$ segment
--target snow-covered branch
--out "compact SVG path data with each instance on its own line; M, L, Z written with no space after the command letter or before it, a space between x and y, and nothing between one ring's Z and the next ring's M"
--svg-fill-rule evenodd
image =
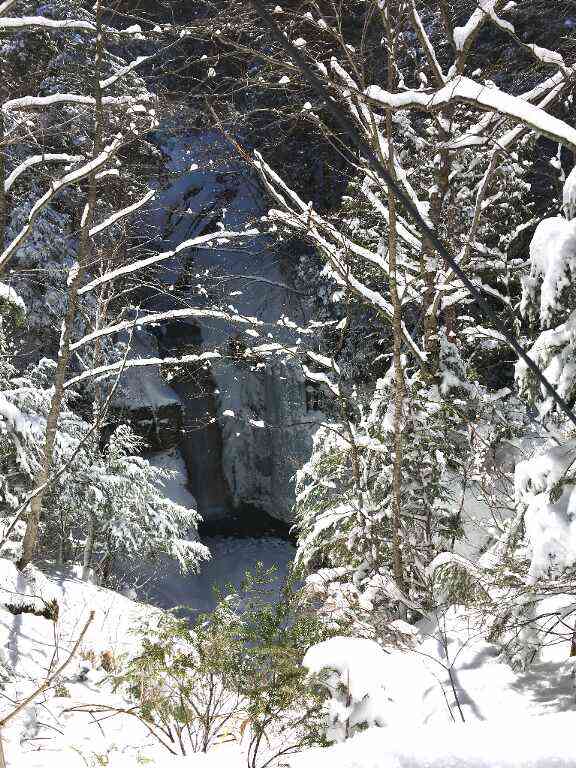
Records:
M33 109L37 109L49 106L64 104L74 104L91 106L95 106L96 102L94 97L78 94L65 93L46 96L27 96L5 101L1 108L5 112L16 110ZM105 106L119 105L132 103L135 99L131 96L126 95L118 97L102 97L102 104Z
M530 128L576 152L576 130L565 122L547 113L542 109L519 97L508 94L494 86L487 87L461 75L436 91L418 91L410 90L399 93L392 93L374 85L366 89L366 96L373 105L391 109L417 108L426 111L436 111L454 103L462 103L510 117L518 120Z
M183 309L174 310L146 315L135 320L127 320L101 329L85 336L70 346L73 352L85 345L103 337L119 333L132 328L139 328L146 325L157 324L167 320L193 318L205 318L220 319L230 323L245 324L252 326L263 326L264 322L254 317L247 317L214 309L204 309L191 307Z
M314 328L303 328L287 318L282 318L274 324L268 323L255 317L244 316L233 312L226 312L222 310L188 307L183 309L171 310L142 316L134 320L128 320L104 327L86 335L71 345L71 350L75 351L88 344L107 336L113 335L128 330L148 325L154 325L168 320L194 318L209 318L217 320L222 320L229 324L247 325L251 328L258 327L274 327L286 329L293 331L299 335L312 335L316 332ZM252 334L258 336L257 332Z
M341 396L340 388L337 384L330 380L326 374L311 371L306 365L303 365L303 370L307 379L314 382L323 384L337 397Z
M154 56L140 56L111 76L104 80L100 81L100 88L103 90L109 87L125 75L153 57Z
M161 253L129 264L109 272L97 278L86 285L79 291L80 295L84 294L103 284L113 281L119 277L127 275L168 259L178 254L187 249L194 247L200 247L212 241L220 242L253 236L259 234L258 230L250 229L243 232L225 231L221 231L214 233L210 233L187 240L179 244L177 248L171 251Z
M297 228L304 232L308 232L312 224L325 235L334 239L341 248L352 253L373 264L387 273L387 263L380 255L346 237L342 232L308 205L291 189L286 184L264 160L260 154L256 153L255 164L261 175L266 187L282 205L286 212L274 210L270 212L271 216L294 228ZM398 230L401 237L413 248L420 248L420 242L410 231L407 226L400 222ZM289 205L287 198L295 205ZM378 207L378 212L382 215L382 210ZM279 190L287 196L281 194Z
M94 236L109 228L124 218L130 215L142 207L151 200L153 199L156 193L154 190L150 190L138 201L116 212L104 221L90 229L90 236Z
M106 378L117 374L123 372L128 369L175 364L185 364L208 361L214 359L221 358L221 354L216 351L208 351L199 354L185 355L178 357L157 358L151 357L128 360L100 366L96 368L90 369L75 377L66 381L65 388L68 389L75 386L80 383L93 378Z
M538 105L542 110L559 97L564 90L568 88L572 79L576 74L576 66L569 69L569 74L567 78L560 72L548 78L527 92L517 95L517 98L530 102L540 101ZM456 150L491 142L493 141L488 130L495 120L502 116L495 112L488 112L480 119L477 124L462 135L455 138L448 144L448 148Z
M73 164L81 161L85 158L83 156L71 155L63 153L46 153L44 154L31 156L24 161L15 169L9 174L4 183L4 187L5 193L9 191L17 179L27 170L31 167L46 162L67 162Z
M458 58L456 64L456 70L461 73L464 68L468 53L483 25L491 19L497 19L497 13L505 4L506 0L477 0L478 7L469 18L466 24L454 28L453 33L453 38L456 49L458 53Z
M333 270L333 276L339 284L347 286L381 312L390 321L393 314L391 304L378 292L369 288L356 277L351 267L346 261L346 254L355 255L379 268L385 277L389 274L386 260L380 255L354 242L333 225L322 217L300 198L263 159L260 153L256 153L255 164L267 189L282 206L285 210L271 209L269 213L270 220L279 222L284 226L298 231L310 238L326 256ZM425 363L425 355L412 338L406 327L402 323L402 331L406 344L420 363ZM406 237L412 246L416 243L404 227L401 234Z
M15 5L18 0L3 0L5 1L0 3L0 16L2 16L6 13Z
M416 8L415 0L411 0L411 12L414 27L429 64L438 83L442 84L447 81L443 73L442 68L437 58L436 53Z
M1 16L3 9L8 10L13 3L8 0L0 6L0 30L29 29L44 29L67 30L81 31L95 33L96 27L92 22L80 20L72 20L68 19L60 20L56 20L38 16L6 17Z
M8 245L0 256L0 273L5 269L10 259L30 234L37 218L57 194L63 189L77 183L110 160L122 144L122 140L117 138L107 147L97 157L52 183L49 189L32 207L25 224L17 235Z
M361 130L368 142L384 160L386 163L390 162L388 142L379 129L377 121L370 105L365 103L359 86L349 73L339 63L335 57L331 59L331 69L342 82L345 88L341 96L347 104L350 112L356 123L356 127ZM393 160L396 179L417 208L424 219L428 221L428 212L427 207L423 205L409 180L406 172L395 155ZM385 188L384 180L377 178L379 185ZM352 98L352 93L359 97L355 102Z

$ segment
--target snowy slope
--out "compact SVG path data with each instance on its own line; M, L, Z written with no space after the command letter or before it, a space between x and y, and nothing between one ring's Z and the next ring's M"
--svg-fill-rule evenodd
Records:
M107 674L101 665L102 653L109 653L114 659L137 650L137 641L131 631L138 623L152 617L156 609L133 602L118 594L81 581L68 572L54 572L48 580L34 568L33 580L27 579L8 561L0 559L0 602L19 602L18 593L58 600L59 616L56 624L45 618L28 614L13 615L0 606L0 636L4 682L1 711L4 718L12 708L11 702L21 701L42 683L50 669L54 669L67 658L92 610L94 616L77 654L54 685L4 728L3 737L8 768L43 768L92 765L95 755L101 755L103 760L114 755L123 755L123 765L135 765L139 754L156 754L158 749L146 731L134 718L112 717L99 727L89 715L68 711L81 704L98 703L124 708L127 703L112 692L106 681Z
M371 729L337 746L284 757L280 764L300 768L542 768L576 768L576 751L573 740L574 694L567 643L555 650L557 660L535 665L528 673L515 672L497 656L498 648L482 639L481 622L464 611L452 610L446 616L420 625L419 640L412 650L386 650L379 654L377 674L384 686L381 717L386 727ZM48 670L65 660L92 610L96 613L78 653L58 681L2 730L8 768L93 768L104 765L114 768L135 768L139 765L162 766L196 765L202 768L239 768L246 764L246 746L238 730L235 741L215 746L207 756L173 757L157 744L135 717L111 712L97 723L93 716L76 710L82 705L103 705L117 710L126 708L127 702L112 692L101 664L103 652L115 659L138 652L137 638L129 630L153 617L156 610L77 579L71 573L55 572L47 579L35 570L25 579L10 562L0 561L1 603L17 603L16 593L26 593L26 601L57 599L61 609L57 623L29 614L14 615L0 607L0 638L4 668L1 713L2 718L44 680ZM241 566L242 554L238 542L235 549L225 548Z
M289 758L287 762L291 768L458 768L575 768L576 752L573 740L575 694L573 679L573 660L569 659L570 643L566 640L552 648L547 662L534 664L529 672L515 671L499 656L500 648L484 640L482 617L454 607L446 614L420 623L417 642L412 649L380 651L376 668L372 671L365 664L375 663L359 648L360 657L347 659L348 689L350 693L367 680L382 681L383 693L366 705L365 712L385 725L372 728L328 749L314 749ZM331 668L338 670L343 660L336 658L325 662ZM323 665L316 652L315 666Z
M424 726L415 731L412 726L389 729L371 729L342 744L323 750L309 750L287 760L290 768L574 768L576 761L573 737L574 715L570 713L536 718L518 718L512 713L496 722L453 725L433 728Z

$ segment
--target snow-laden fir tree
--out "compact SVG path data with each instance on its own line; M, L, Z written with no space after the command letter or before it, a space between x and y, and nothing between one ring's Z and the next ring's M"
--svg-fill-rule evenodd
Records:
M42 556L62 562L83 563L86 578L93 571L106 581L115 564L121 567L131 561L156 560L162 555L173 558L184 571L194 569L209 556L206 548L194 539L198 517L197 512L173 502L165 495L164 484L171 472L153 466L141 456L143 445L127 425L119 425L107 441L73 410L75 396L69 392L63 403L56 433L52 472L45 494L40 540ZM14 346L10 341L14 325L24 323L24 304L13 291L2 285L5 290L0 329L0 538L2 555L16 559L20 556L25 524L21 514L34 487L34 480L41 466L43 442L52 395L52 381L55 362L45 358L21 375L13 366Z
M466 433L459 429L465 419L471 417L470 402L475 396L475 389L466 379L465 372L454 345L442 336L440 359L442 375L439 386L423 382L419 372L405 371L405 397L401 424L403 448L402 461L401 523L399 533L399 553L395 551L393 501L394 368L378 381L366 407L362 407L359 397L353 402L358 414L347 421L327 423L316 432L312 457L298 474L297 493L297 528L299 536L296 564L307 575L307 588L322 601L322 609L325 619L336 626L352 623L357 631L377 633L401 611L417 615L430 607L426 571L427 566L439 552L452 549L461 532L461 523L453 495L453 473L459 473L466 459ZM402 568L400 584L398 577L398 553Z

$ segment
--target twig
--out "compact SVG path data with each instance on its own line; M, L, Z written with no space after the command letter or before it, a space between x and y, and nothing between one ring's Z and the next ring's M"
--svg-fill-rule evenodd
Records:
M76 653L90 625L94 618L94 611L91 611L89 616L83 628L70 653L63 663L51 674L45 680L39 687L5 717L0 720L0 729L1 729L36 698L50 687L54 681L68 665ZM0 763L3 768L5 768L5 764ZM1 756L0 760L4 760Z

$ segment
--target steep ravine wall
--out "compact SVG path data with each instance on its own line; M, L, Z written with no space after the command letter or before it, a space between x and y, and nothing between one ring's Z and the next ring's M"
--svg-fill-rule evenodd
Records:
M225 376L221 370L216 376L221 382L219 400L223 440L223 468L231 492L234 505L250 504L287 523L292 522L296 472L309 458L312 448L312 437L319 414L307 411L305 383L301 367L297 363L285 360L263 363L259 366L251 367L242 364L228 365Z
M172 133L167 129L158 133L157 140L165 158L166 175L153 206L142 213L142 231L146 233L145 246L154 241L155 250L176 254L158 266L154 276L158 288L142 296L142 309L153 312L218 305L244 318L257 317L258 333L245 325L235 325L223 317L165 321L154 329L161 357L218 350L222 356L207 367L177 366L168 372L170 386L181 406L180 448L187 467L190 488L206 521L256 514L259 510L285 523L291 522L295 471L307 461L312 447L311 415L306 413L306 393L302 370L296 363L278 358L246 363L241 350L267 339L293 346L299 333L286 320L297 326L305 321L302 306L281 267L273 242L260 234L244 240L239 248L222 243L210 248L178 249L184 241L203 233L218 220L226 230L238 231L254 225L265 209L262 191L243 164L234 158L233 148L213 132Z
M170 385L181 402L182 426L179 444L186 467L190 490L197 502L198 510L206 522L226 518L230 509L230 492L222 469L222 436L217 417L217 409L215 393L216 385L210 368L205 365L183 366L171 375ZM199 326L185 323L164 324L160 338L159 349L162 356L177 356L199 350L202 344L201 330Z

